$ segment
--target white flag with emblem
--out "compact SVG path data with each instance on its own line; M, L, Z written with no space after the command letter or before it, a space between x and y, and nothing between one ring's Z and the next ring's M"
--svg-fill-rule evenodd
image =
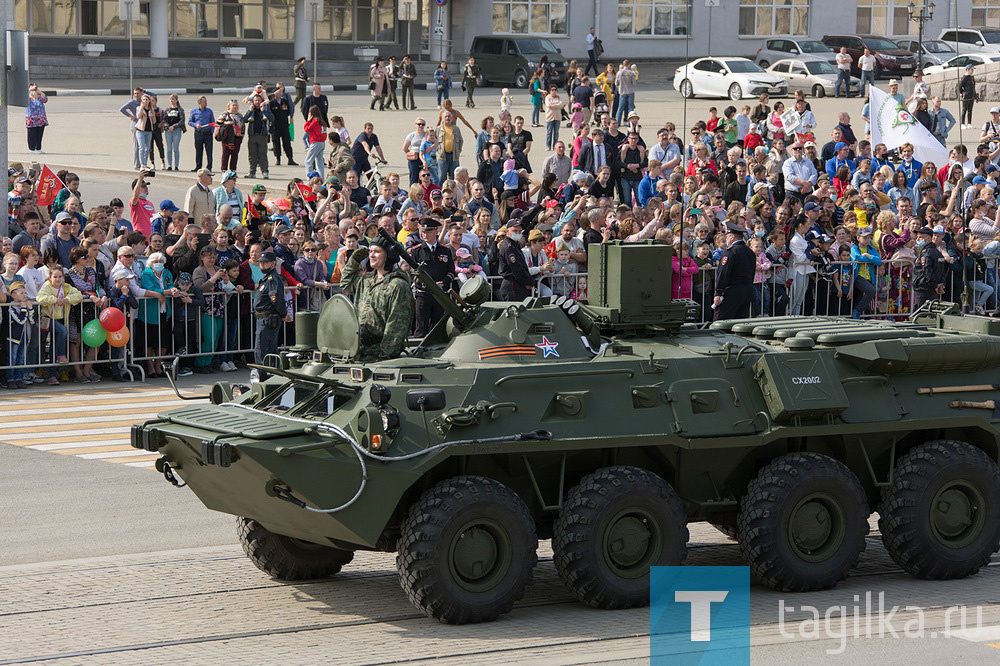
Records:
M872 144L884 143L890 150L898 148L907 142L914 146L914 158L920 162L932 161L939 167L949 163L949 152L898 100L870 84L870 99L871 139Z

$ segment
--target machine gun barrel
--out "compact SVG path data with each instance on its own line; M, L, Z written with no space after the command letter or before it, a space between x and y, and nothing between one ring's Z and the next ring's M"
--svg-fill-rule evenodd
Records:
M380 227L379 235L388 242L394 243L401 258L413 269L415 277L421 284L438 302L443 308L447 314L451 316L457 326L462 329L467 328L469 316L433 279L413 257L409 254L401 243Z

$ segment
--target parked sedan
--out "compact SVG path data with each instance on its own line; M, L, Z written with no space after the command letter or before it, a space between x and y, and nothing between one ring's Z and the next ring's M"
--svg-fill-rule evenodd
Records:
M734 101L747 97L755 97L765 92L773 96L782 96L787 94L787 83L783 77L769 73L749 59L737 57L705 57L693 61L676 69L673 81L674 89L679 91L684 98L691 98L697 95L709 97L727 97Z
M834 51L821 42L814 40L786 38L767 39L762 48L758 49L755 60L761 67L766 69L770 64L782 59L799 56L803 59L810 58L820 59L835 64L836 55Z
M954 49L954 44L949 44L940 40L923 40L922 56L919 55L920 49L920 42L917 40L896 40L900 47L913 53L918 54L918 60L922 57L923 66L939 65L958 54Z
M775 63L766 71L785 78L790 92L801 90L811 93L815 97L822 97L826 95L834 95L837 78L837 70L827 62L822 60L802 59L785 59ZM851 77L850 86L850 94L861 96L861 83L859 78Z
M1000 62L1000 55L974 54L966 54L952 58L941 65L934 65L923 69L925 74L930 74L948 71L955 72L957 69L960 74L967 65L971 65L977 67L988 62Z

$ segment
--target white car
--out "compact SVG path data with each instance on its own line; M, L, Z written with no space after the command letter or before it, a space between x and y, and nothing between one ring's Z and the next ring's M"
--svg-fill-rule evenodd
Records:
M939 39L953 46L957 45L957 51L964 53L988 54L993 55L1000 54L1000 28L991 28L982 27L974 28L942 29Z
M754 62L748 59L739 57L703 57L695 60L676 69L673 84L684 98L691 98L697 95L709 97L727 97L733 101L748 97L756 97L765 92L771 95L782 96L787 94L787 83L783 77L767 72Z
M1000 62L1000 55L976 54L968 54L954 57L947 61L941 65L934 65L924 68L925 75L948 71L954 72L957 70L959 74L964 74L964 68L970 64L977 67L988 62Z
M922 63L924 67L942 64L952 57L958 55L954 48L954 43L949 44L940 40L925 39L922 43L917 40L896 40L900 47L913 53L918 54L918 60L921 59L920 53L922 45Z
M823 97L827 95L836 95L835 88L838 75L838 70L829 63L823 60L813 59L784 59L776 62L767 69L768 72L784 77L788 81L789 91L803 90L815 97ZM855 77L850 77L850 91L852 95L861 96L861 80Z

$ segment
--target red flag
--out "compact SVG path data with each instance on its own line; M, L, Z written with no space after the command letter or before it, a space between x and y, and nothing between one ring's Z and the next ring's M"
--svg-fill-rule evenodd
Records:
M303 197L306 202L314 202L317 200L317 196L310 187L304 184L300 183L296 183L298 189L300 193Z
M37 185L37 202L39 206L50 206L54 201L58 192L66 186L51 169L44 164Z

